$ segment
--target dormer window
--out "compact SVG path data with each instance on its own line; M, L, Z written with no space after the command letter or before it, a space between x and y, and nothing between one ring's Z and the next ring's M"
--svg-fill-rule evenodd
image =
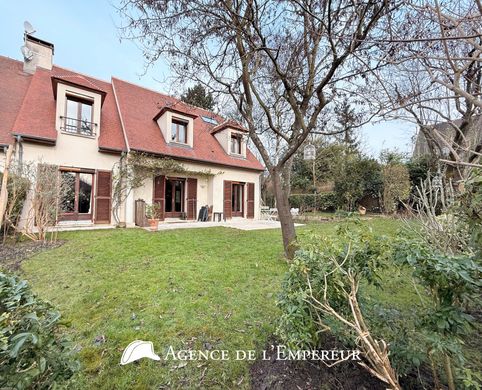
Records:
M242 136L238 134L231 134L231 153L241 155L242 153Z
M171 124L171 142L181 143L186 144L187 142L187 132L188 124L187 122L176 119L173 118Z
M71 96L67 96L66 104L67 104L64 127L64 131L77 134L90 136L94 135L93 112L93 102L91 101Z

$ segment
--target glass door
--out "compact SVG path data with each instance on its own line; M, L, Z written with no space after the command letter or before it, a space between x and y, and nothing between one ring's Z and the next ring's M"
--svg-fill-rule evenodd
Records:
M238 183L233 183L232 186L232 216L239 217L243 217L244 215L244 184Z
M177 218L181 217L181 213L184 212L184 193L185 181L181 179L166 179L165 198L165 217Z
M63 221L92 220L92 209L93 181L93 174L89 173L66 171L61 171L60 175L62 186L61 190L62 196L60 202L60 207L59 220Z

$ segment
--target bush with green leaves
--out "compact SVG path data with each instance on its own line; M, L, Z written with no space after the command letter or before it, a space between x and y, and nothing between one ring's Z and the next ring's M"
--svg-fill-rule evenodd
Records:
M333 307L343 313L348 313L350 309L347 301L343 296L343 290L348 290L348 280L344 277L342 272L331 271L341 271L340 264L356 273L359 279L363 279L366 283L380 286L380 271L387 266L385 260L389 243L386 237L375 237L371 230L357 227L358 221L354 219L338 226L336 237L328 237L311 234L302 238L302 249L298 250L289 270L284 278L281 291L278 297L277 304L282 312L277 333L289 347L297 348L318 347L320 340L320 319L306 299L309 292L308 278L310 278L313 291L320 293L325 286L325 275L330 273L330 280L328 296ZM322 318L337 336L345 341L350 341L351 333L346 331L339 323L330 318Z
M57 388L67 381L79 367L68 341L60 335L59 327L60 314L48 303L43 301L33 294L26 281L22 280L15 276L0 272L0 388L25 389L46 389Z
M400 235L394 253L394 258L400 264L409 267L416 282L424 289L423 294L430 299L425 300L425 310L419 315L414 336L427 352L426 360L434 367L433 373L435 381L439 380L438 367L442 367L443 376L450 389L454 389L457 378L454 371L467 370L463 349L464 337L470 334L473 328L474 318L466 312L466 306L477 301L481 287L480 276L482 269L479 258L468 248L467 252L452 254L439 250L418 236L408 235Z
M337 201L335 193L329 192L330 193L310 194L292 194L289 198L290 206L294 208L299 208L302 212L305 211L317 210L322 211L331 211L335 210L337 205Z
M305 239L302 248L297 253L284 280L277 302L282 313L276 333L288 347L295 349L308 349L322 347L323 333L329 331L347 346L360 348L365 359L361 364L371 373L394 388L399 389L398 377L389 359L388 342L379 329L373 328L371 320L367 316L367 298L366 287L370 285L379 287L381 282L381 272L386 266L390 250L390 241L386 237L374 235L371 230L359 224L359 220L355 219L339 225L337 237L321 237L315 234Z
M474 170L465 184L462 192L454 195L450 202L440 202L445 192L444 183L434 186L429 177L422 183L416 215L416 221L408 221L405 231L398 235L393 254L395 262L411 270L412 276L421 290L420 295L425 296L425 307L418 319L415 335L427 353L426 359L431 362L435 383L439 382L439 376L444 378L450 389L455 389L458 381L466 387L472 386L477 389L476 381L482 379L472 372L464 357L463 340L471 335L474 321L467 308L480 306L480 277L482 270L481 246L482 216L482 177L480 172ZM444 205L439 214L434 211L439 203Z

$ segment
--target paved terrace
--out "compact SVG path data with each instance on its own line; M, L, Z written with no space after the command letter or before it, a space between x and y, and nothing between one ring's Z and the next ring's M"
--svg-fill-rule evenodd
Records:
M210 221L204 222L182 221L170 222L165 222L159 223L157 231L189 228L197 228L220 227L220 226L225 227L248 231L255 230L276 229L281 227L280 222L276 221L258 220L233 219L228 221L214 222ZM302 224L295 224L295 226L302 226ZM151 230L148 226L145 230Z

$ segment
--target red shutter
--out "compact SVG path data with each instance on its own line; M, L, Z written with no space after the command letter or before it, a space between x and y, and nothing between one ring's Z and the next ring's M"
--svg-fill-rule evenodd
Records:
M255 193L255 184L253 183L247 183L247 218L249 218L253 219L254 217L254 207L255 203L254 199Z
M165 176L161 175L154 178L153 191L153 199L152 203L154 204L156 203L158 204L160 208L159 217L160 220L164 220L165 202Z
M196 219L197 203L197 179L193 178L188 178L187 181L187 219L190 220Z
M232 182L230 181L224 181L224 216L227 220L232 218Z
M111 171L97 171L96 177L97 177L96 193L95 214L95 223L110 223L111 219L111 206L112 176Z

